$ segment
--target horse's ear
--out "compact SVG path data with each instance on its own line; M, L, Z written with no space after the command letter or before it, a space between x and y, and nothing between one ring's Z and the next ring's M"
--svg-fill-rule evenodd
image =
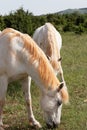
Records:
M66 87L63 87L64 85L63 81L61 84L60 82L60 85L57 90L57 92L60 92L62 97L62 100L66 105L69 101L69 95Z
M51 59L52 58L47 55L48 60L50 61Z
M57 91L59 92L62 88L63 88L64 84L62 81L59 86Z
M57 60L60 61L62 60L62 57L61 57Z

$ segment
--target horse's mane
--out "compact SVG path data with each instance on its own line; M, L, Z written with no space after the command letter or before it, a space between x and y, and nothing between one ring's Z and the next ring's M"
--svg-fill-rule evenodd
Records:
M24 44L24 48L26 48L26 50L32 55L31 62L32 60L32 64L36 59L39 63L39 65L37 69L38 69L40 77L43 82L44 83L45 83L46 88L49 89L54 89L54 88L59 86L59 81L55 75L53 69L50 64L47 58L44 53L31 38L31 37L27 35L23 35L23 40L25 41Z
M47 29L47 35L46 39L45 39L48 44L49 42L48 46L49 44L46 54L47 52L47 55L51 57L52 55L52 53L56 55L56 57L57 55L59 59L60 57L59 53L58 48L59 50L57 43L58 45L56 35L56 30L52 24L51 23L47 23L44 25Z

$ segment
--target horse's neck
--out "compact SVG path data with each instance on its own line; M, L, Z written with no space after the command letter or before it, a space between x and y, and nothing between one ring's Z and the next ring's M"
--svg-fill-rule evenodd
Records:
M22 64L24 64L26 71L38 85L39 86L43 88L50 89L54 89L59 85L59 81L54 73L53 69L46 57L42 50L40 49L32 39L32 38L27 35L22 34L17 32L13 32L15 33L11 34L11 39L10 37L12 46L13 49L11 50L16 51L16 53L19 58L19 59L23 59L21 61Z
M24 45L25 51L23 54L25 58L26 62L25 60L25 64L27 61L28 66L27 64L28 69L29 70L27 70L30 75L37 84L42 87L48 89L53 89L59 85L59 81L54 73L53 69L46 57L44 53L42 51L32 40L31 38L29 41L26 42L29 42L31 39L32 45L31 43L26 43L27 45L27 49L25 44L25 47Z

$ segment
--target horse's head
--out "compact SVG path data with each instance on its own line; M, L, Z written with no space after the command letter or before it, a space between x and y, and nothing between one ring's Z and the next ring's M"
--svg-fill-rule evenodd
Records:
M68 94L67 89L63 87L63 83L62 82L57 90L54 91L56 92L48 92L47 94L43 94L42 97L41 102L41 106L44 113L44 117L47 125L49 127L53 127L51 128L56 127L59 125L57 124L60 124L61 113L62 105L63 102L67 102L68 100Z

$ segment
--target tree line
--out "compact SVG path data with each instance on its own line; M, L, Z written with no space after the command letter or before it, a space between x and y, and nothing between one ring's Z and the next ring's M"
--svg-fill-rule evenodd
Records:
M11 27L20 31L24 33L27 33L32 36L33 33L37 27L41 26L47 22L51 22L55 27L58 30L62 32L74 32L80 34L86 32L87 32L87 14L81 14L77 12L70 14L62 14L62 15L57 13L44 15L36 16L34 16L31 12L27 11L23 11L25 10L22 8L20 8L14 12L10 12L10 14L8 15L3 15L5 16L0 15L0 30L3 30L4 28Z

